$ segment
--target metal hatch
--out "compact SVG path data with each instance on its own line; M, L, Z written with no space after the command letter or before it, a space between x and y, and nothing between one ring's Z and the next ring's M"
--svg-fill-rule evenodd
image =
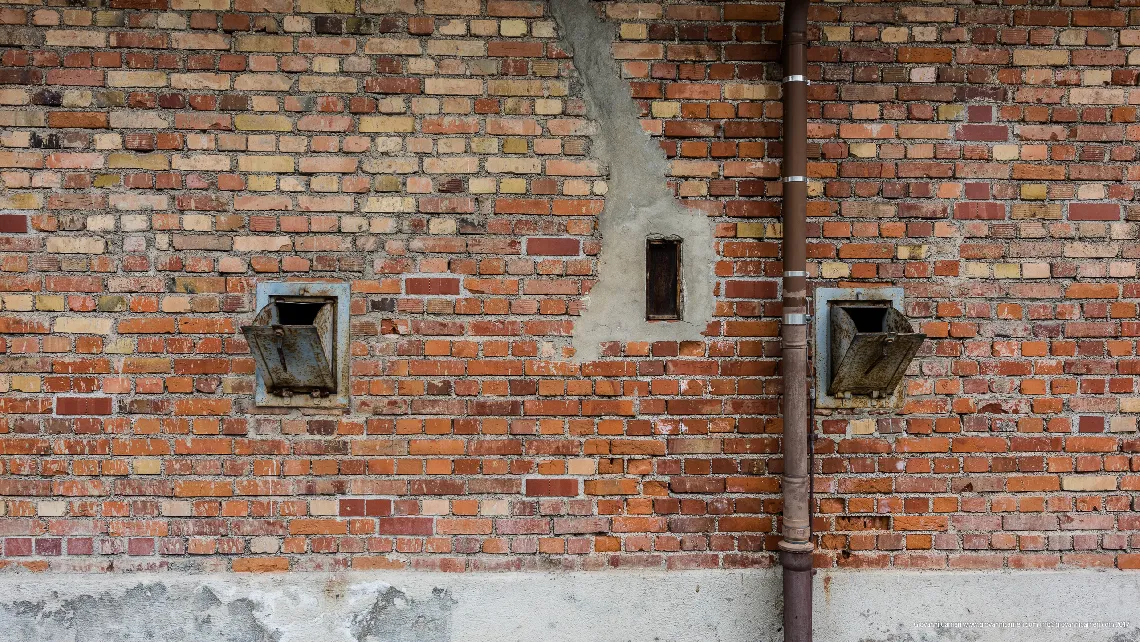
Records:
M333 301L304 298L281 297L274 300L258 312L251 325L241 328L250 346L251 353L264 376L267 392L288 397L294 394L308 394L322 398L337 390L332 367L336 360L332 350L336 327Z
M257 312L249 324L241 327L255 365L255 402L257 406L326 408L330 409L347 408L350 400L350 285L344 282L260 282L256 288Z
M914 332L908 319L888 303L869 302L833 303L830 310L831 381L827 392L832 395L849 394L869 395L875 398L892 395L925 338L924 334Z

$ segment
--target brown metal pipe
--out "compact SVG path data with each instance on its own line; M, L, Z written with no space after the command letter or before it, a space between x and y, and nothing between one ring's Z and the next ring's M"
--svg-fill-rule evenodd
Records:
M806 34L808 0L785 0L783 37L784 47L783 120L783 241L782 245L783 271L782 375L783 379L783 476L782 480L783 522L782 538L779 544L783 578L784 602L784 642L812 642L812 557L808 406L808 384L806 248L806 155L807 127Z

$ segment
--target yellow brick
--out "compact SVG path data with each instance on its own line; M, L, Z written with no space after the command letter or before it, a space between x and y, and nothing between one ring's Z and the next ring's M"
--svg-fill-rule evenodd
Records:
M241 52L280 53L291 53L293 49L293 36L280 36L245 34L239 34L235 41L235 50Z
M491 154L498 153L499 149L499 139L493 138L473 138L469 140L470 150L475 153L486 154Z
M1043 200L1047 198L1047 185L1043 184L1023 184L1020 188L1021 199L1030 200Z
M247 181L247 188L252 191L271 191L276 189L277 181L276 177L272 176L255 176L249 178Z
M240 75L236 80L234 86L235 90L242 91L253 91L282 92L289 91L292 86L292 77L285 74L257 73Z
M424 0L424 12L428 14L439 15L478 15L480 11L481 0Z
M355 9L355 0L299 0L297 7L298 13L316 13L327 14L331 13L350 14L354 13Z
M1115 491L1117 487L1115 476L1073 475L1062 477L1062 489L1066 491L1079 492L1102 491Z
M524 194L527 190L527 184L525 179L517 178L510 178L506 179L502 179L499 183L499 193Z
M627 40L644 40L648 38L647 25L643 23L623 23L620 28L620 38Z
M39 209L43 206L43 198L41 194L33 193L15 193L6 196L0 194L0 209L30 210Z
M14 89L8 88L6 89L0 89L0 105L27 105L30 99L30 95L28 91L21 89Z
M507 138L503 144L503 153L510 154L524 154L528 152L528 147L526 139L520 138Z
M231 5L230 0L171 0L171 9L178 11L222 11L230 9Z
M396 38L373 38L365 42L365 53L369 54L384 55L420 55L422 51L421 45L418 39Z
M413 132L415 127L415 118L411 116L371 116L367 117L361 117L359 125L359 131L363 133L394 133L398 132L407 133Z
M851 27L835 26L823 26L824 39L828 42L847 42L852 40L852 31Z
M45 33L45 44L49 46L72 47L105 47L107 43L107 33L100 31L78 30L50 30Z
M41 311L63 311L65 308L65 298L60 295L36 295L36 310Z
M486 46L484 42L480 40L429 40L427 52L429 55L438 56L473 57L486 55Z
M1137 418L1132 416L1118 416L1110 418L1109 429L1112 432L1135 432L1137 429Z
M298 85L301 92L349 93L355 93L357 90L357 80L347 77L330 77L302 76L299 80Z
M312 62L312 71L318 73L339 73L341 69L339 59L328 57L315 57Z
M229 74L216 73L187 73L183 74L173 74L170 79L171 87L176 89L224 91L230 89L230 78Z
M1022 49L1014 50L1013 55L1013 64L1017 66L1064 66L1069 64L1069 54L1067 50L1042 48L1041 47L1030 49Z
M434 174L465 174L476 173L479 168L479 159L476 157L431 157L423 159L424 172Z
M64 317L56 318L53 324L53 333L60 333L85 334L96 334L105 335L110 333L112 325L112 319L106 318Z
M877 146L873 143L851 143L849 146L849 152L853 157L860 158L872 158L876 156L877 152Z
M481 95L483 92L483 80L473 79L443 78L428 78L425 82L425 93L436 95L470 95L468 96Z
M234 239L234 250L240 252L267 252L288 251L292 249L293 245L289 236L250 236L246 237L240 236Z
M541 161L536 158L515 158L493 157L485 161L485 170L491 173L535 174L541 172Z
M960 120L965 113L965 109L964 105L958 104L948 104L938 106L938 120Z
M292 130L292 120L286 116L270 115L238 114L234 120L235 129L246 131L281 131L286 132Z
M1016 145L995 145L992 150L994 160L1003 161L1015 160L1019 158L1019 147Z
M154 88L167 86L168 74L164 72L152 71L108 71L106 78L107 86L113 87L142 88Z
M32 295L26 294L8 294L2 296L3 305L3 309L7 311L32 311L34 308L34 299Z
M857 435L866 435L873 434L876 430L876 423L875 419L865 418L863 419L853 420L848 423L852 434Z
M837 262L826 262L820 265L820 276L827 279L844 278L850 276L850 267L847 263Z
M1020 264L1012 263L999 263L993 265L994 278L1021 278L1021 268Z
M40 392L41 388L41 380L38 376L26 375L11 375L10 386L12 390L21 392L32 393Z
M907 28L903 27L887 27L882 30L880 37L883 43L903 43L907 42L909 33Z
M989 278L990 274L990 267L988 264L975 262L964 262L962 266L962 271L965 276L975 278Z
M147 154L111 153L107 159L107 167L111 169L134 169L157 170L166 170L170 169L170 163L168 158L161 154Z
M145 475L156 475L161 473L161 460L154 458L137 458L132 461L132 470L134 474Z
M238 160L238 170L244 172L276 172L281 173L294 171L294 161L292 157L286 156L241 156Z
M724 88L724 96L726 100L760 100L777 99L780 95L780 89L779 85L772 83L759 84L757 83L727 83Z
M37 503L37 514L42 517L60 517L66 514L68 505L68 501L41 501Z
M535 102L535 113L539 115L557 115L563 113L563 101L558 99L537 99Z
M392 196L390 197L369 197L364 204L363 211L368 212L383 213L414 212L416 206L414 198L408 197L400 197Z
M561 95L552 91L548 94L544 86L543 81L537 80L510 80L492 79L488 81L488 93L493 96L530 96Z
M126 337L114 337L104 341L104 345L103 352L107 354L132 354L136 352L134 341Z
M924 245L901 245L896 248L898 258L904 260L920 260L926 258L927 252L930 246Z
M500 35L507 37L518 37L525 36L527 32L527 23L522 20L502 20L500 24Z
M776 223L772 223L753 222L751 223L737 223L737 237L742 238L782 238L782 226Z
M429 221L429 233L440 235L451 235L456 233L457 229L457 224L454 219L442 218L434 218Z
M654 118L674 118L680 115L680 103L675 101L654 101L651 106L651 112Z
M427 515L446 515L450 513L450 501L442 499L426 499L421 502L421 513Z
M195 171L229 171L231 168L231 161L228 156L217 154L195 154L190 156L175 155L172 160L171 164L173 169Z
M496 181L492 178L472 178L469 182L469 192L477 194L492 194L496 192ZM504 179L511 180L520 181L525 183L524 179ZM525 189L522 191L525 193Z
M84 237L64 237L54 236L47 239L46 247L48 252L54 253L73 254L102 254L105 250L106 246L105 242L102 238Z

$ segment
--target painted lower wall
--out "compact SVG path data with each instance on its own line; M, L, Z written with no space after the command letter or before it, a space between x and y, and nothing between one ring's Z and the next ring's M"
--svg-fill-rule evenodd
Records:
M0 642L145 641L304 642L587 641L692 640L711 641L780 641L779 568L737 572L733 571L457 574L385 572L380 573L247 575L223 574L189 575L151 574L71 575L13 573L0 576ZM1129 573L1081 570L1060 572L820 572L816 584L815 631L819 642L911 642L936 641L1134 642L1140 640L1140 576Z

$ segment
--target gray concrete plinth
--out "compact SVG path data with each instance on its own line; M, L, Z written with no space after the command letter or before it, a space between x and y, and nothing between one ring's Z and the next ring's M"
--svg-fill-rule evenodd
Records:
M753 571L729 571L458 574L393 572L297 573L266 575L214 574L128 574L82 575L13 573L0 574L0 642L121 642L132 641L319 642L570 641L780 641L779 568ZM891 571L832 571L816 575L815 639L820 642L932 642L937 641L1140 642L1140 575L1111 571L931 572Z

